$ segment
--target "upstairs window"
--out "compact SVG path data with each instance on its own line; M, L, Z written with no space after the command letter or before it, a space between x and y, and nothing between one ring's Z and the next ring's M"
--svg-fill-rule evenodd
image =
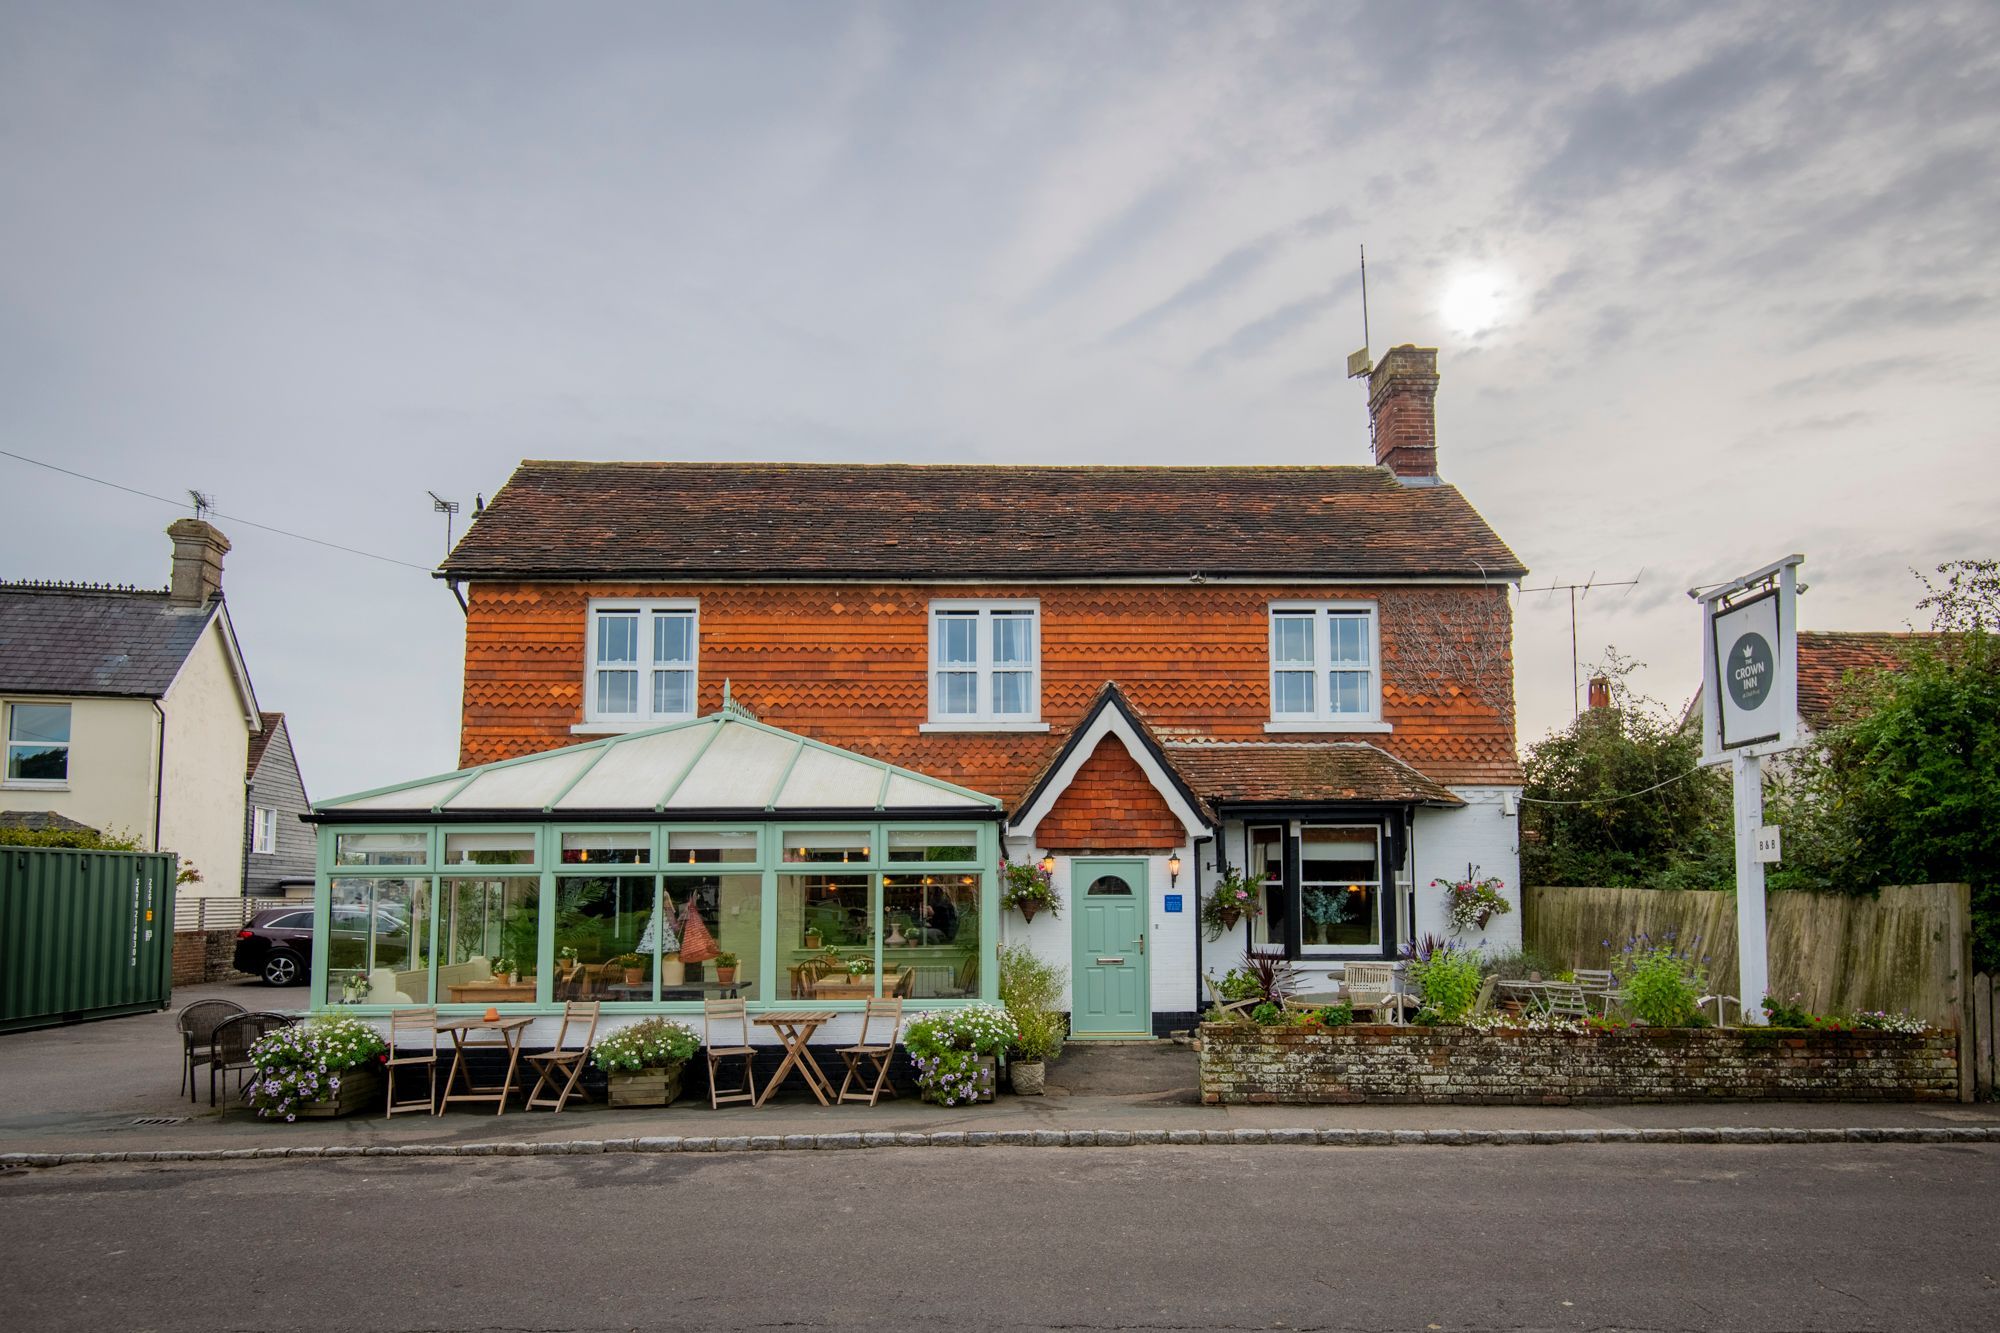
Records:
M695 716L696 684L697 613L694 603L606 602L591 605L585 720L595 722L640 722L685 720Z
M275 854L277 812L275 808L265 807L255 807L253 819L253 841L252 850L254 854Z
M68 779L68 754L70 742L70 705L16 703L6 706L7 742L5 777L8 782L26 785L64 785Z
M936 722L1021 722L1039 719L1039 610L1034 602L936 602L931 607L931 719Z
M1379 720L1378 632L1374 607L1339 604L1280 604L1271 608L1270 650L1272 715L1276 721L1329 722Z

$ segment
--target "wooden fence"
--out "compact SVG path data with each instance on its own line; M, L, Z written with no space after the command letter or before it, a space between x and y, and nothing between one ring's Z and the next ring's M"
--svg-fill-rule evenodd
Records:
M1983 1026L1974 1016L1977 1004L1970 954L1970 893L1964 884L1889 886L1872 895L1779 892L1770 894L1767 907L1770 991L1816 1012L1903 1011L1959 1033L1966 1099L1973 1095L1977 1069L1985 1069L1985 1095L1992 1096L1996 1023L1989 977ZM1608 968L1630 939L1643 932L1659 943L1670 935L1702 956L1714 990L1734 994L1737 971L1734 893L1637 889L1530 887L1523 894L1524 945L1556 967ZM1753 1008L1762 997L1743 996Z
M1973 978L1969 1011L1970 1049L1976 1095L1979 1100L1994 1100L1996 1083L2000 1083L2000 1039L1996 1039L1996 1028L2000 1028L2000 996L1996 996L1998 978L1991 974L1980 973Z

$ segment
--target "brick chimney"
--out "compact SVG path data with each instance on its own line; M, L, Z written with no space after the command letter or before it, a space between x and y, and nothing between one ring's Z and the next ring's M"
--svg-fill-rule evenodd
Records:
M229 541L211 524L199 519L183 518L172 523L166 530L174 545L169 601L173 606L203 607L221 591L223 557L231 549Z
M1435 412L1434 403L1439 380L1436 349L1405 344L1389 349L1369 376L1369 403L1375 462L1390 469L1398 478L1412 485L1437 481Z

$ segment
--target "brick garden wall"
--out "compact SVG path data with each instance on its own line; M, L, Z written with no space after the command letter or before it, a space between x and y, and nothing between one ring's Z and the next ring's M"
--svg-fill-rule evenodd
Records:
M234 971L233 960L237 929L230 928L204 931L176 931L174 935L172 984L176 987L189 986L223 980L240 974Z
M1200 1083L1204 1103L1357 1103L1546 1105L1711 1100L1858 1101L1955 1101L1959 1091L1957 1039L1952 1033L1907 1034L1735 1029L1634 1029L1576 1034L1377 1026L1313 1029L1208 1024L1201 1028Z

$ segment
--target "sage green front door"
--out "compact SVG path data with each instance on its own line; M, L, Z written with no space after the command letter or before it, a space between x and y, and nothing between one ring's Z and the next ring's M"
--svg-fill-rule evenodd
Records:
M1073 909L1073 980L1072 1035L1079 1038L1152 1036L1145 944L1148 906L1146 861L1079 859L1072 863Z

